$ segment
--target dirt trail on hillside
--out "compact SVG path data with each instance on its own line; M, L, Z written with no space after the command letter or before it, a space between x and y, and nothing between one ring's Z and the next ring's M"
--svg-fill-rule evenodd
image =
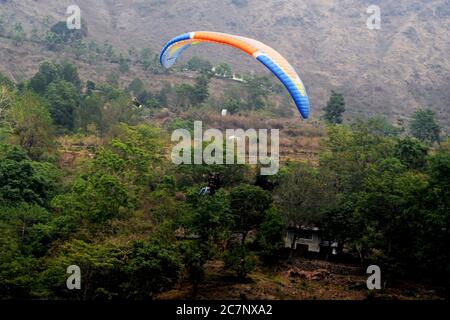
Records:
M299 258L289 262L285 262L272 270L260 267L249 275L248 280L244 283L237 283L233 273L223 270L223 264L220 260L211 262L206 265L206 278L199 286L197 299L228 300L272 300L343 300L382 299L439 299L435 291L426 289L417 284L401 283L400 287L384 289L376 292L367 290L366 283L367 276L361 272L359 267L346 264ZM156 299L176 299L187 300L192 299L191 291L192 287L189 281L182 281L177 288L157 295Z

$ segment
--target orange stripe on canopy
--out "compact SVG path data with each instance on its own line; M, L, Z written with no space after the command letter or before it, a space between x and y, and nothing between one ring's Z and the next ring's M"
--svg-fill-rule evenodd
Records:
M219 43L232 46L240 49L248 54L248 55L253 56L254 53L258 51L258 49L248 44L241 40L228 35L216 33L206 32L195 32L193 39L196 39L204 41Z

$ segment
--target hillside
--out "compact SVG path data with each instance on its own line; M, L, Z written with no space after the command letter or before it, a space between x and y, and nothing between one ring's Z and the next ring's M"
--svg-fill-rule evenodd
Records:
M245 283L234 283L233 274L226 271L220 261L213 261L206 265L207 275L199 290L201 292L197 298L201 300L207 299L246 300L363 300L368 299L389 300L423 300L442 299L436 292L416 283L412 283L408 281L397 281L394 286L389 285L389 289L374 293L367 290L364 285L366 278L359 268L349 264L304 258L297 258L292 261L286 262L275 268L259 268L253 272ZM173 289L156 296L160 300L173 299L188 300L192 298L192 286L186 281Z
M200 29L227 32L256 38L276 48L289 59L301 74L308 89L312 105L312 119L317 119L331 89L342 91L346 98L349 111L347 117L364 116L383 114L394 119L407 119L417 107L422 106L435 110L444 127L449 127L450 77L450 68L448 32L450 25L450 4L448 0L420 1L401 0L397 1L380 0L375 2L381 7L382 20L381 30L370 31L366 26L368 2L359 0L325 0L302 2L294 0L285 1L229 0L170 1L158 0L79 0L79 5L89 30L88 41L94 40L100 43L107 41L124 53L133 46L138 50L148 47L157 53L168 39L183 32ZM65 10L73 1L1 0L0 5L0 14L6 22L20 21L29 35L34 27L43 34L54 23L65 19ZM34 72L38 63L50 58L55 59L62 58L58 53L50 53L39 44L29 43L19 48L4 38L0 38L0 71L5 72L17 80L22 80ZM261 73L265 72L264 68L247 57L229 48L208 48L194 48L185 57L198 54L214 62L229 62L235 69ZM95 73L103 74L114 66L92 66L79 63L82 75L91 77ZM133 79L137 71L132 68L127 77ZM156 83L160 80L149 75Z
M436 0L425 3L381 0L382 30L371 31L366 28L366 2L355 0L282 1L230 0L173 1L163 0L81 0L83 28L70 31L64 21L69 0L0 0L0 300L188 300L192 299L223 300L421 300L448 299L450 291L450 227L450 151L448 31L450 1ZM303 121L286 89L261 64L232 48L210 45L193 47L169 71L162 67L157 54L166 41L179 33L200 29L217 30L256 38L278 49L300 72L311 97L311 118Z

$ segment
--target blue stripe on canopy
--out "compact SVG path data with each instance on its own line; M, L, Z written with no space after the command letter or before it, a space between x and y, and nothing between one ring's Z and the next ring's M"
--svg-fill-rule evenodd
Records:
M307 119L309 116L309 111L310 107L308 97L306 94L302 96L298 89L292 81L281 68L276 65L270 58L265 55L259 55L256 59L267 67L283 84L289 92L293 99L299 111L304 119Z

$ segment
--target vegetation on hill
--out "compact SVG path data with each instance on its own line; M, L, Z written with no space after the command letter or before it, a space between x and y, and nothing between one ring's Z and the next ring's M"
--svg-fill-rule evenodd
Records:
M339 115L323 128L326 132L317 161L302 161L298 158L283 164L278 174L270 177L260 177L258 168L248 165L174 165L169 159L170 135L175 128L190 129L200 113L212 125L219 105L236 106L231 112L264 119L280 117L279 104L270 98L280 89L266 78L248 77L219 98L210 96L211 68L203 69L193 62L196 77L194 83L168 84L160 90L149 90L140 79L134 79L125 91L113 83L82 82L75 66L65 61L58 63L43 63L32 79L16 84L4 76L0 78L0 298L103 299L129 298L148 299L188 281L194 295L199 294L202 282L208 278L208 265L221 260L225 271L234 274L233 283L245 282L253 271L280 265L283 258L283 238L286 227L301 224L319 226L329 239L335 239L344 244L348 251L363 266L374 263L380 266L386 279L428 279L435 287L449 287L450 257L446 245L449 241L449 213L450 141L440 134L434 114L419 109L410 130L395 127L383 118L341 124ZM69 291L66 286L67 267L74 264L81 267L83 290ZM200 196L199 191L211 173L220 173L220 188L213 194ZM333 92L328 109L337 104L341 114L345 103ZM229 74L228 68L222 65L221 76Z
M448 0L419 1L403 0L379 0L377 4L381 10L381 31L367 29L366 21L371 16L367 12L368 3L357 0L325 0L307 1L287 0L282 3L275 1L237 0L233 1L211 0L204 4L185 0L156 2L127 0L113 1L84 0L81 4L82 30L75 32L57 28L65 22L67 5L58 0L41 1L37 7L36 0L0 1L0 58L1 71L20 81L34 73L39 62L60 56L74 57L79 60L80 73L97 82L105 76L118 70L122 54L122 71L128 65L131 73L120 73L127 84L137 71L140 78L157 86L163 77L155 76L157 72L162 73L157 56L164 42L182 32L209 29L258 39L283 53L302 76L312 102L312 117L319 118L321 106L326 105L329 90L337 90L345 96L347 117L369 117L382 114L395 122L399 120L409 122L415 109L422 107L434 110L447 133L450 122L448 110L449 93L448 76L450 69L448 43ZM265 71L264 67L230 49L218 49L205 45L194 48L191 52L211 60L210 64L218 68L224 60L238 73L253 71L257 74ZM144 73L142 68L152 73Z

